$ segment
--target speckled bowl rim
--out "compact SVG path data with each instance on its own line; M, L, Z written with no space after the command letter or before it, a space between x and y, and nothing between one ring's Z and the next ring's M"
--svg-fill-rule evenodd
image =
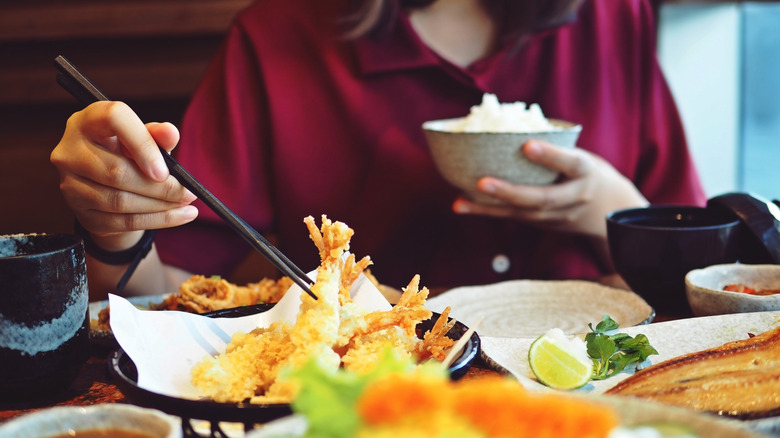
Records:
M695 293L727 297L733 299L738 297L747 302L764 303L771 303L780 301L780 294L772 295L752 295L739 292L735 292L722 290L723 285L718 288L714 288L709 284L701 282L702 277L714 274L725 275L730 272L735 276L741 276L747 273L751 274L763 271L768 271L777 278L778 289L780 286L780 265L768 264L748 264L733 263L729 264L724 264L714 265L690 271L685 277L686 293L689 296ZM734 280L725 284L732 284L742 282L746 280Z
M82 238L74 235L59 233L19 233L17 234L8 234L0 235L0 240L17 240L22 238L29 239L34 239L42 241L48 240L55 241L59 240L60 244L55 248L50 250L33 252L25 254L20 254L4 256L0 253L0 260L13 260L39 258L50 256L50 255L73 250L83 244Z
M464 119L466 117L459 117L455 118L441 119L427 121L422 124L422 129L428 131L447 134L460 135L518 135L529 136L543 134L545 135L566 132L582 132L582 125L564 120L551 118L546 119L553 125L561 126L564 129L558 130L539 130L522 132L507 132L487 131L473 132L451 131L436 125L444 125L453 123Z

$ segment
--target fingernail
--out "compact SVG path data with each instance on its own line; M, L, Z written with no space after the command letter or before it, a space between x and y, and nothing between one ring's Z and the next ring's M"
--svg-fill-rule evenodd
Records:
M530 141L526 143L524 149L523 147L523 152L524 152L526 156L536 156L540 154L541 152L541 148L539 144L535 141Z
M169 172L167 167L164 162L165 161L160 160L156 160L152 165L152 173L158 181L164 181L169 176Z
M459 200L453 204L453 211L457 213L466 213L470 212L470 210L467 204Z
M478 188L482 191L488 193L495 193L497 189L497 186L494 180L484 179L478 183Z
M180 211L183 219L184 219L188 221L194 220L198 215L198 209L194 206L189 205L191 206L186 206L181 208Z
M184 201L185 202L192 202L197 199L197 196L190 191L186 189L185 188Z

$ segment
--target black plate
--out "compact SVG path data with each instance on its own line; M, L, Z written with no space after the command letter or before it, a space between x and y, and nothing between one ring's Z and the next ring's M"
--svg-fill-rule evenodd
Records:
M222 403L206 400L196 400L179 398L156 393L137 386L137 371L135 365L126 353L120 348L110 355L108 363L110 373L117 381L117 385L125 396L134 403L145 407L154 408L187 419L201 419L213 422L222 421L249 424L266 422L291 414L290 404L276 404ZM449 368L451 379L456 380L464 376L475 358L480 355L480 340L477 333L473 333L470 339L466 344L462 353ZM230 318L250 315L266 311L274 304L261 304L217 311L203 314L210 317L226 317ZM432 328L439 315L435 311L431 318L420 323L417 328L419 336ZM451 338L457 340L469 329L461 323L457 321L455 325L446 335Z

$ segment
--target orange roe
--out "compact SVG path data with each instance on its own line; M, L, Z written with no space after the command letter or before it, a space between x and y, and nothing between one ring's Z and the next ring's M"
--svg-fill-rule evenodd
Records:
M488 376L459 382L453 395L457 415L461 416L491 437L510 436L536 436L527 434L532 430L526 428L521 418L523 412L530 407L530 399L526 391L518 382L497 376Z
M530 418L535 419L544 430L536 436L599 438L606 437L619 423L616 413L610 408L593 401L575 398L558 394L541 394L533 397L532 409L528 413Z
M555 393L529 393L517 381L497 376L490 376L454 382L422 376L394 375L370 384L366 389L358 403L359 415L370 425L399 424L417 420L422 421L443 415L462 419L490 437L581 438L605 438L619 423L617 415L611 408L592 401Z
M446 411L449 398L449 381L444 379L434 379L429 377L417 375L392 375L371 383L366 387L357 404L357 411L367 424L373 425L394 423L403 418L423 418L429 416L432 412Z
M559 394L548 393L542 394L527 392L519 383L500 377L484 377L486 378L464 381L459 387L455 398L457 414L465 417L477 428L484 431L491 437L528 436L539 438L565 438L569 437L596 438L606 437L619 423L617 415L611 408L590 401Z

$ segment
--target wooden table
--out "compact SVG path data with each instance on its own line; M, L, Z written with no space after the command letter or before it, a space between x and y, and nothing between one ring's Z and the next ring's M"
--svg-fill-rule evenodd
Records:
M106 360L110 350L99 347L94 347L91 356L81 369L76 379L66 391L56 395L33 401L11 402L0 402L0 424L23 414L46 408L57 406L85 406L106 403L117 403L126 402L124 395L120 392L112 380L109 374Z
M0 424L30 412L57 406L86 406L107 403L132 403L119 389L109 371L107 360L112 350L97 346L93 346L92 354L81 370L73 384L65 391L57 395L35 401L19 402L0 402ZM486 366L482 360L478 359L472 366L464 378L470 378L497 373ZM186 431L185 436L197 436L195 431ZM212 433L212 437L224 437L219 433Z
M81 370L77 378L69 388L60 394L44 399L26 402L0 402L0 424L24 414L46 408L58 406L86 406L107 403L131 403L119 389L108 370L107 359L112 350L101 346L93 345L92 354ZM479 357L474 363L464 378L472 378L485 375L498 374L487 366ZM598 282L612 286L621 287L621 282L611 277L606 277ZM657 315L655 321L661 321L675 319L681 316L673 315Z

